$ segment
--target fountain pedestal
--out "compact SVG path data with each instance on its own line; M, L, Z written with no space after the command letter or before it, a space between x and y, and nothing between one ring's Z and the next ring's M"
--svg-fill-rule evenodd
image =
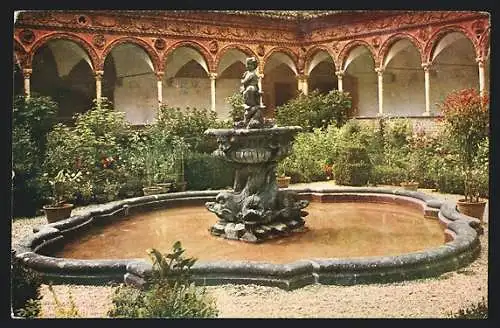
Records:
M218 216L219 221L210 228L211 235L254 243L281 236L285 236L293 232L301 232L306 230L303 217L307 216L307 212L303 210L309 202L305 200L299 200L296 193L290 190L279 190L276 181L276 166L278 161L290 154L293 139L298 131L302 131L301 127L294 126L290 127L274 127L247 129L209 129L204 134L217 137L218 148L213 155L220 157L235 167L236 171L233 190L219 193L215 202L206 202L207 209Z

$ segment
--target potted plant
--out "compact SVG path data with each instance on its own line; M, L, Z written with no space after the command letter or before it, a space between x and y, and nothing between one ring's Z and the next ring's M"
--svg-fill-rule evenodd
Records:
M464 177L464 198L457 201L458 210L462 213L482 220L486 203L486 199L480 199L479 195L481 191L477 189L480 185L477 175L480 168L477 161L478 153L481 143L488 138L489 122L489 100L487 95L481 96L477 90L473 89L463 89L449 94L441 105L441 109L443 114L444 123L451 138L450 139L456 147L460 159L460 163Z
M52 204L44 205L43 207L47 220L50 223L65 219L71 216L71 213L74 206L72 203L68 203L69 200L74 199L75 195L79 190L79 186L82 181L82 175L81 171L74 173L70 173L63 169L59 171L53 179L49 179L52 191ZM47 177L47 174L43 175Z
M291 178L291 177L286 175L287 173L287 168L289 164L289 158L285 158L278 162L277 169L277 174L276 181L278 185L279 188L287 188L289 185Z

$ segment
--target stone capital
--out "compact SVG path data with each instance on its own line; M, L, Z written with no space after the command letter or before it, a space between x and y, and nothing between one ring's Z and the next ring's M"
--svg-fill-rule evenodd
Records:
M30 78L32 73L32 69L23 69L23 76L25 79L29 79Z
M485 61L484 57L478 57L477 56L476 61L480 67L484 66Z
M345 71L343 70L338 70L340 71L336 71L335 74L337 77L337 78L341 78L345 75Z
M161 81L163 79L164 73L163 71L158 71L156 72L155 73L155 74L157 78L158 81Z
M384 72L385 69L380 67L378 67L374 69L378 76L382 76Z
M101 81L104 74L104 71L98 70L96 71L94 71L95 78L97 81Z
M213 72L211 72L210 74L209 72L209 77L212 81L213 80L217 79L217 75L218 77L217 73Z
M431 68L431 65L433 64L429 63L422 63L421 66L423 68L424 72L429 72Z
M309 76L305 74L298 74L297 77L297 79L303 81L307 80Z

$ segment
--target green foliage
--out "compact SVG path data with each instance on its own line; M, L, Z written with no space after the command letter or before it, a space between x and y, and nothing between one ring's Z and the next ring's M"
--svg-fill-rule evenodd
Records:
M348 111L352 104L350 94L336 90L332 90L326 94L322 94L315 90L306 95L301 93L295 98L283 105L276 108L276 120L279 126L298 125L311 132L315 128L325 128L331 124L333 124L338 127L342 126L348 119Z
M197 190L214 189L220 189L233 186L233 183L235 170L232 166L223 160L217 157L215 157L209 154L199 153L188 153L185 159L185 177L189 189Z
M234 123L235 122L242 121L244 117L244 100L243 96L241 92L235 92L235 93L225 99L225 100L231 107L229 114Z
M33 216L37 208L41 206L46 195L47 189L39 179L41 174L40 165L42 163L46 144L46 137L48 132L51 128L55 119L57 111L57 104L48 97L40 97L34 95L28 99L23 96L18 96L14 99L12 117L12 168L15 173L15 178L13 182L13 205L14 216Z
M15 251L11 250L11 304L13 313L17 316L28 318L32 318L37 317L41 310L41 293L40 295L41 280L38 274L34 271L26 266L21 260L16 257Z
M180 242L175 242L169 254L161 254L157 249L149 249L148 254L153 264L153 271L145 290L138 290L130 287L120 286L113 297L113 307L108 313L109 317L128 318L199 318L216 317L218 313L214 301L206 292L204 288L195 287L190 278L190 269L195 262L196 258L187 258L183 256L185 251Z
M336 143L335 141L337 136L338 130L335 126L329 126L325 131L318 129L314 129L313 132L298 133L292 147L292 154L287 158L286 167L287 175L291 176L293 182L307 182L325 180L326 174L324 167L325 163L332 162L335 151Z
M374 165L373 168L371 177L370 182L374 184L391 185L399 185L400 182L405 180L407 175L406 176L406 171L402 168L394 166L384 165Z
M478 172L476 166L476 157L478 156L479 146L488 136L489 132L489 96L481 96L477 90L471 88L451 92L442 103L440 107L443 113L444 122L451 138L450 139L457 147L461 165L464 173L464 191L465 199L469 201L479 201L479 191L481 179L474 178Z
M210 152L216 149L216 144L215 140L208 138L204 135L204 131L210 128L218 128L229 127L228 124L217 120L217 116L215 112L210 110L186 107L185 109L175 108L167 106L162 106L159 111L158 117L156 123L157 128L165 131L165 133L182 137L189 144L192 151L201 152Z
M129 147L132 142L130 125L126 122L124 113L113 110L111 103L103 99L100 104L96 104L94 108L82 114L75 115L75 125L71 127L61 124L57 124L48 136L47 150L43 167L48 176L54 176L62 169L73 172L82 171L85 183L89 183L95 200L111 200L116 199L120 191L120 186L126 182L129 175L127 169L122 160L128 156ZM85 195L84 190L80 192Z
M357 186L366 185L371 177L372 164L367 151L366 147L359 143L357 144L353 143L353 144L343 147L340 151L333 169L335 179L337 184Z
M69 295L69 301L70 303L68 307L62 305L57 296L51 284L49 284L48 288L54 300L56 306L55 315L56 313L56 318L77 318L81 317L81 316L74 302L74 300L71 291L68 291Z
M460 309L457 313L449 313L448 317L455 319L488 319L488 305L486 300L484 297L481 301L468 307L464 309Z
M83 181L82 172L80 171L71 173L66 171L62 168L53 178L49 178L49 184L52 186L53 200L52 206L59 206L63 204L69 200L73 199L78 191L82 192L89 197L91 192L89 183L85 184L84 185ZM85 190L85 185L88 187Z

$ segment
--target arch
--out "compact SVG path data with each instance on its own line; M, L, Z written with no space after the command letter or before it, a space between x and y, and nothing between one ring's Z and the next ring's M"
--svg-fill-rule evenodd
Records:
M479 46L481 54L479 54L483 57L487 57L489 56L490 48L490 28L488 27L489 28L485 30L481 36L479 42Z
M423 51L421 43L412 35L408 33L401 32L393 35L388 38L382 45L379 51L379 55L378 55L383 66L385 67L388 63L386 60L393 46L399 41L404 40L408 40L416 49L419 53L422 64L425 59L423 55Z
M265 55L262 61L262 66L260 69L264 70L266 64L273 54L278 53L282 53L286 55L290 60L293 65L291 67L289 62L288 65L292 71L296 74L297 74L298 70L298 57L291 49L284 47L274 47Z
M18 40L14 38L14 64L15 64L19 65L23 70L23 68L27 68L26 64L27 56L28 55L26 51L22 45Z
M104 63L109 53L115 48L120 45L129 43L137 46L144 50L151 60L152 68L154 72L158 71L161 66L159 57L155 50L147 43L141 39L134 37L122 37L111 42L104 50L102 54L100 63L99 64L99 70L104 70Z
M349 63L346 63L346 62L348 58L347 58L350 52L357 47L362 46L366 48L370 54L375 63L375 67L379 66L378 65L377 57L373 48L370 44L365 41L361 40L353 40L344 46L341 51L338 58L338 63L340 63L339 69L343 70L347 70L346 69Z
M178 48L182 47L186 47L191 48L197 51L201 56L204 60L207 66L207 74L214 71L214 61L208 50L200 44L196 42L183 40L175 43L168 48L165 52L161 60L162 70L164 70L163 64L164 65L169 55Z
M476 53L479 53L477 44L476 44L474 36L469 33L466 29L460 26L454 26L450 26L444 27L435 32L429 39L426 44L424 48L424 54L425 62L431 62L435 48L438 44L440 40L448 34L453 32L457 32L461 33L471 42Z
M84 39L74 34L66 33L55 33L46 35L36 41L35 42L28 54L28 57L26 61L27 68L31 68L33 58L36 53L40 47L46 44L50 41L55 40L63 40L72 41L81 47L86 53L89 58L90 62L89 64L93 70L99 66L100 61L98 56L93 47Z
M216 55L214 71L218 69L220 64L220 62L225 53L230 50L233 49L239 50L244 53L248 56L251 57L255 57L259 63L259 58L255 52L250 48L244 45L240 44L230 44L225 46L224 46Z
M311 67L316 55L321 51L323 51L327 53L330 57L331 58L334 65L334 68L336 68L335 58L333 54L330 51L330 49L323 45L319 45L311 48L306 52L305 57L305 63L304 72L308 75L314 68L319 62L315 64Z

